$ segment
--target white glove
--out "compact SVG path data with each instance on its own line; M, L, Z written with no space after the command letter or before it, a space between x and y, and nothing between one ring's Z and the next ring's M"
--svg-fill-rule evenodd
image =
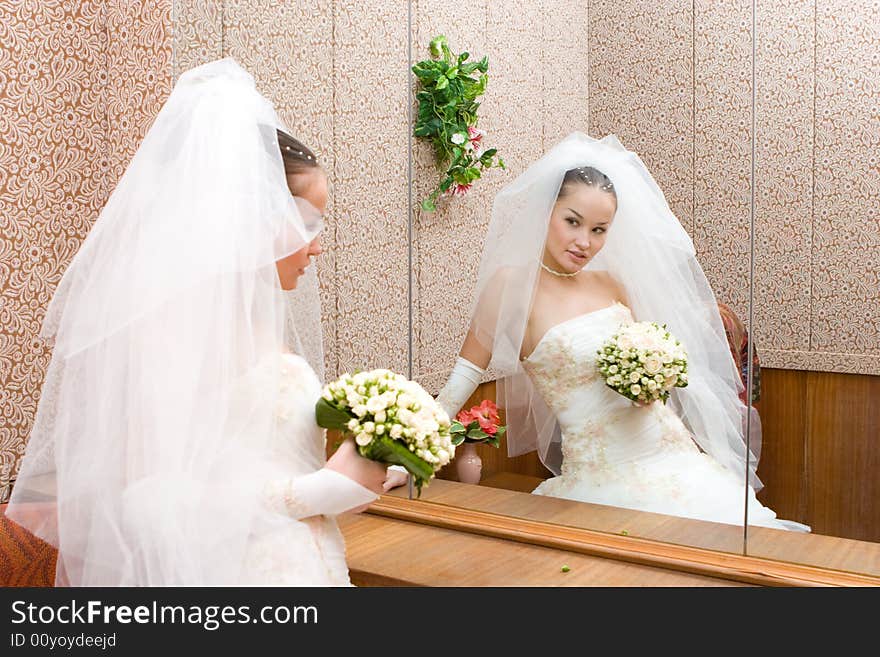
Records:
M482 380L485 370L481 368L464 358L459 356L447 381L436 400L452 420L476 389Z

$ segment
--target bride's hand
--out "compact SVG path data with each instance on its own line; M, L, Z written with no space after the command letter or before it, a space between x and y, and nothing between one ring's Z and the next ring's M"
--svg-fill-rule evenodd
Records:
M358 452L353 439L349 438L344 441L332 456L328 460L325 467L338 472L362 485L378 495L384 492L383 486L386 479L386 465L363 457Z
M391 468L388 468L386 478L383 485L383 492L386 492L392 489L406 484L409 476L407 472L403 472L399 470Z

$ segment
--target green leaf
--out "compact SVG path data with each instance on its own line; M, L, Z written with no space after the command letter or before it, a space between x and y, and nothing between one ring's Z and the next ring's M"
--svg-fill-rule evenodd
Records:
M484 439L489 436L482 429L476 428L478 429L472 429L467 432L467 437L470 438L480 440Z
M436 89L438 90L442 90L446 88L449 84L449 80L444 76L438 79L436 85Z
M316 423L323 428L347 431L347 425L350 420L356 417L349 412L336 407L322 397L321 397L315 405Z
M412 475L420 494L422 486L435 475L432 465L411 452L405 444L386 436L382 436L373 440L368 446L358 448L362 456L383 463L401 465Z
M463 434L456 434L451 438L451 442L455 447L459 446L463 441L464 443L465 438Z
M430 199L424 199L421 204L421 207L423 211L432 213L436 211L436 206L434 202Z
M429 46L429 50L432 56L436 57L440 57L443 53L444 47L448 47L447 42L446 36L441 34L436 36L430 41Z

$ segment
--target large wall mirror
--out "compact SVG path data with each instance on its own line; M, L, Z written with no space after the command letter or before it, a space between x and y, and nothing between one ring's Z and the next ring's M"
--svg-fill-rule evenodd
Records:
M714 293L728 345L743 385L744 429L758 478L747 483L746 467L726 477L738 485L733 516L701 518L699 509L726 507L720 479L674 468L652 480L650 457L603 461L602 486L585 483L599 476L590 465L555 476L534 451L509 458L506 447L475 446L483 467L478 488L467 497L475 508L679 544L876 574L880 569L875 550L880 524L876 511L879 419L868 401L877 391L878 226L877 107L877 16L868 3L645 3L521 3L485 1L460 12L442 3L416 2L411 19L412 63L427 58L430 39L444 33L452 49L489 57L489 82L479 113L487 144L498 149L508 168L488 171L465 195L442 199L436 212L424 212L418 205L437 181L430 145L416 141L413 152L413 375L435 395L445 387L469 330L471 306L496 194L573 130L598 138L612 133L644 162L695 247L696 257ZM553 400L569 458L576 451L574 438L590 443L616 420L594 405L595 418L580 417L576 402ZM597 327L583 307L553 312L558 321L536 344L575 343ZM501 384L491 368L464 407L495 397ZM519 498L519 508L489 503L490 489L529 492L542 492ZM680 504L672 498L689 486L701 487L709 506ZM423 498L443 504L465 499L440 483ZM454 462L440 473L440 480L460 480ZM582 429L593 419L595 434Z

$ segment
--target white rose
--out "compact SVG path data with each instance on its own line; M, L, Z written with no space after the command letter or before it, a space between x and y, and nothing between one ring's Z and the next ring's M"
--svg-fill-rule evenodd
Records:
M363 424L363 431L367 433L373 433L375 430L375 426L374 422L372 422L368 421Z
M385 411L381 410L375 413L375 418L376 422L384 423L387 419L387 415Z
M638 383L640 379L640 375L636 372L634 372L629 375L629 379L631 383Z
M653 375L657 374L662 368L662 363L658 357L654 356L650 356L645 359L645 369L649 375Z
M365 446L369 444L372 440L372 436L365 433L359 433L355 439L356 443L361 446Z
M615 374L617 373L619 369L617 365L611 365L608 369L609 373L611 374Z
M376 396L369 399L366 404L366 407L369 412L374 414L380 411L383 411L386 407L384 399L381 397Z
M630 391L633 395L639 395L641 391L641 386L637 384L635 384L631 386Z
M391 429L390 432L391 437L396 439L400 438L403 434L403 427L399 424L394 424Z
M386 432L385 431L386 428L384 424L380 424L375 427L375 433L378 435L382 435Z
M367 412L366 406L362 405L363 404L360 404L353 406L352 411L359 418L364 416Z
M358 420L353 418L347 424L347 428L351 431L357 431L359 424Z

